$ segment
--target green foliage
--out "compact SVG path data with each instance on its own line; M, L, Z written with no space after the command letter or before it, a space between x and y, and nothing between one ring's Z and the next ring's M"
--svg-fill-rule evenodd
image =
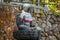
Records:
M59 17L60 17L60 13L55 13L54 16Z
M46 16L48 16L48 13L45 13Z
M51 10L51 11L55 11L56 7L55 7L57 4L57 0L50 0L48 1L52 4L50 5L48 5Z
M51 11L55 11L55 6L53 5L48 5L48 7L49 7Z
M43 15L45 13L42 11L40 11L40 15Z
M51 2L56 2L58 0L48 0Z
M57 5L57 0L42 0L42 1L45 1L47 3L49 2L50 4L47 4L48 6L51 9L51 11L55 11L55 6ZM42 7L44 4L42 4ZM51 4L51 5L50 5Z
M36 0L33 0L33 3L36 3Z

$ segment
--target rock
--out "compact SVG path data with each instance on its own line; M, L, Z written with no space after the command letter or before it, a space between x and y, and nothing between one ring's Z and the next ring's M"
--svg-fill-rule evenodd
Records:
M52 25L55 27L56 27L59 25L57 24Z
M48 21L53 24L54 22L54 20L52 18Z
M40 21L38 21L38 25L40 25L40 27L43 22L41 19L37 19Z
M60 22L60 17L59 18L58 16L57 21Z
M57 21L57 18L54 16L52 16L53 20L56 21Z
M49 39L52 40L57 40L55 36L49 36Z
M57 27L52 31L55 33L57 33L59 31Z
M41 33L41 37L45 37L45 34L43 33Z
M48 21L47 20L47 25L48 27L52 27L52 24Z
M48 21L46 21L46 25L45 30L46 31L52 30L52 24Z
M60 22L56 21L55 22L56 24L60 24Z
M58 30L60 31L60 23L58 26Z
M42 37L42 40L45 40L46 38L47 37Z
M43 14L44 15L41 15L42 20L45 20L46 18L47 17Z
M54 29L59 25L57 24L53 24L52 27L53 25L53 29Z
M51 15L48 15L46 20L47 20L48 22L51 17Z
M46 26L45 22L44 24L43 22L42 27L45 28Z
M60 39L60 34L58 34L58 38Z
M46 38L45 40L49 40L51 38L47 37Z
M44 29L46 33L47 32L50 30L48 26L47 25Z

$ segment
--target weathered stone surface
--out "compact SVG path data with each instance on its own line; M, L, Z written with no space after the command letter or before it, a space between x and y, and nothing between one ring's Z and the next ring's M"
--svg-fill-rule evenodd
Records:
M45 22L44 24L43 22L42 27L45 28L46 26Z
M47 37L42 37L42 39L40 40L45 40L46 38Z
M47 17L43 14L44 15L41 15L42 20L45 20L46 18Z
M52 40L57 40L55 36L49 36L49 39Z
M60 34L58 34L58 38L60 39Z
M48 21L53 24L54 22L54 20L52 18Z
M58 21L60 22L60 17L58 17L57 20Z
M56 17L52 15L53 20L57 21Z
M60 30L60 24L59 20L60 22L60 18L58 18L53 15L48 14L50 15L47 16L43 15L42 14L40 20L41 24L40 24L44 30L43 34L42 32L42 36L43 39L41 40L59 40L55 37L58 36L56 37L60 38L59 32ZM50 36L47 37L43 37L44 36L47 34L48 35ZM46 20L44 19L47 18ZM46 33L45 35L44 33L45 33ZM38 22L39 22L39 21L38 20ZM56 36L55 36L55 35L56 35Z
M60 31L60 23L58 26L58 30Z

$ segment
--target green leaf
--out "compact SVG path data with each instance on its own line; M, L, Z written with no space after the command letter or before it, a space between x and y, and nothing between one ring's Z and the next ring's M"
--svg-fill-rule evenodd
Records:
M55 11L55 6L53 5L48 5L48 7L52 10L50 11Z

